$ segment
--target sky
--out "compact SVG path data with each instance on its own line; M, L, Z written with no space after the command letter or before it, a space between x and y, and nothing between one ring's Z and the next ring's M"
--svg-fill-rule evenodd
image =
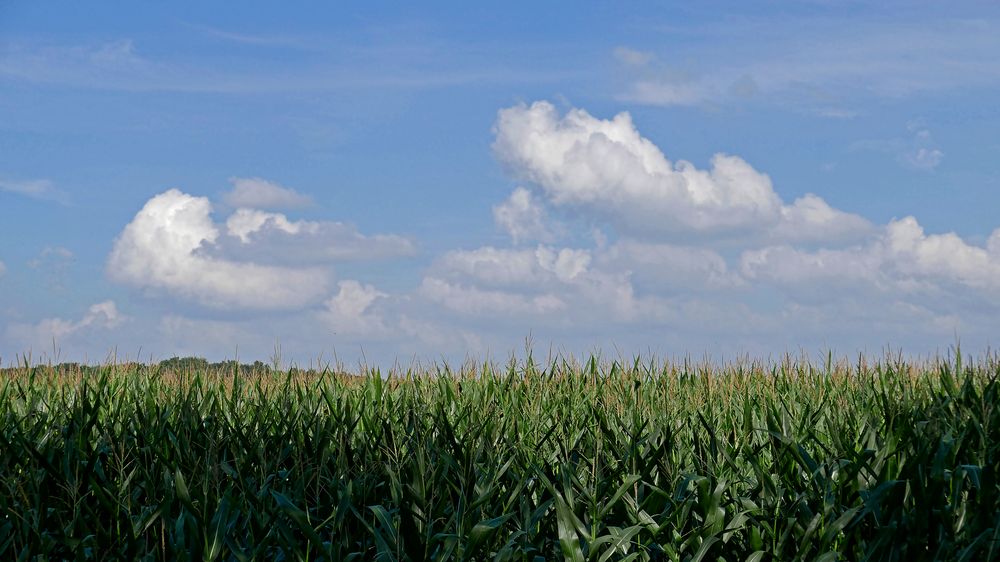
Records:
M407 364L416 361L502 360L514 353L725 358L790 354L936 354L957 344L974 353L996 345L1000 319L1000 7L995 2L811 2L436 3L432 5L247 2L237 12L220 3L0 2L0 362L158 360L177 355L290 363Z

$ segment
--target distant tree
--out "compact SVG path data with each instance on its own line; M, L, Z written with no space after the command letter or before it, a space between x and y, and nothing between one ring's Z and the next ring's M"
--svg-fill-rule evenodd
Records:
M235 360L225 360L225 361L209 363L208 368L210 372L222 374L232 374L237 371L242 374L257 373L267 373L271 371L271 366L258 360L251 364L245 363L239 363Z
M190 357L175 357L159 362L158 366L163 370L178 371L207 371L209 368L209 363L206 358Z
M261 361L257 360L253 364L249 365L250 370L254 372L263 373L267 373L271 371L271 366Z

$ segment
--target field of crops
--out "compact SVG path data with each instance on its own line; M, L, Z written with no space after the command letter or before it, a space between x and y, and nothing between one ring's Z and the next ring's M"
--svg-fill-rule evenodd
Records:
M31 367L5 369L0 385L0 560L64 559L253 560L675 560L679 561L844 560L988 560L1000 557L1000 409L1000 363L992 356L969 362L955 357L916 364L890 359L870 363L742 362L723 367L637 362L565 361L425 370L395 375L223 370L175 370L129 364L84 371Z

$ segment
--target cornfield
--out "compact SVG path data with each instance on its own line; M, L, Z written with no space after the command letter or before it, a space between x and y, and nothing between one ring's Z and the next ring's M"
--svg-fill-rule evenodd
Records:
M458 560L541 561L988 560L1000 558L1000 409L1000 363L992 355L966 364L957 356L914 363L891 357L872 362L744 361L718 366L640 360L624 362L561 360L421 369L387 374L367 369L355 376L329 371L174 371L136 364L70 371L31 365L3 370L0 388L0 560Z

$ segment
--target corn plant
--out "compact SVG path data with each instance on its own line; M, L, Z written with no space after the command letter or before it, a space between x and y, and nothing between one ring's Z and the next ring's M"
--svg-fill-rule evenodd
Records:
M355 374L292 370L126 365L66 369L26 365L1 371L0 391L0 560L411 560L578 561L993 560L1000 550L1000 363L991 355L969 364L958 354L952 359L910 363L895 357L873 362L744 361L722 366L638 360L629 363L563 359L540 365L532 361L382 373L374 369Z

